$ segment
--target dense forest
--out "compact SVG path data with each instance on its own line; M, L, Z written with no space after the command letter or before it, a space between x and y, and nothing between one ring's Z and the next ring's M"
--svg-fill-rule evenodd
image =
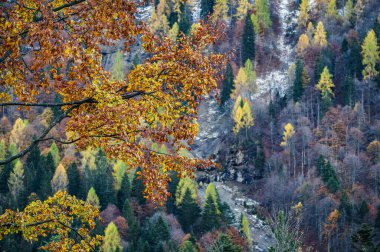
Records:
M0 251L45 251L216 252L261 251L278 252L313 251L380 251L380 67L380 0L156 0L152 1L122 0L9 0L0 2L0 183Z

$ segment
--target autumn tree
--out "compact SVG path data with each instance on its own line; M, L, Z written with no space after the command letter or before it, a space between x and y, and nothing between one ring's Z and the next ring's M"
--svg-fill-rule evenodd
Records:
M61 159L59 154L59 150L58 147L55 142L50 146L49 153L52 155L55 167L57 167L59 164Z
M54 194L55 193L59 191L67 191L68 181L66 170L62 164L59 164L58 167L57 167L52 180L51 183Z
M88 192L87 196L86 201L92 205L93 206L97 208L98 208L102 207L100 206L100 202L95 190L92 186Z
M46 128L38 131L34 139L26 143L16 154L1 161L1 166L25 155L35 146L44 141L56 140L62 143L75 143L80 151L90 147L103 149L109 158L123 160L131 169L142 167L142 177L145 184L145 192L153 201L162 202L167 196L168 171L175 170L185 177L195 168L205 166L208 162L192 158L179 156L174 152L167 155L152 152L149 148L150 142L166 142L174 150L187 146L197 134L196 110L202 97L217 88L217 80L226 60L224 55L212 53L206 54L204 49L221 38L223 26L216 23L203 24L195 28L190 34L175 41L154 36L141 21L136 19L137 8L135 2L122 0L110 1L91 0L68 3L60 1L37 3L10 3L5 6L7 15L2 17L1 28L4 43L0 50L1 59L0 66L2 85L12 91L13 97L3 91L4 99L1 106L39 107L59 107L61 111ZM142 47L147 56L146 60L129 72L123 81L112 79L109 72L102 65L102 46L115 46L119 41L123 41L122 53L129 51L136 40L142 38ZM58 125L65 129L67 138L60 139L48 134ZM26 45L40 44L38 50L32 49L27 52L21 52L20 48ZM46 102L54 99L42 99L57 94L61 97L61 102ZM169 170L161 172L163 162Z
M319 48L323 48L327 46L326 32L325 31L323 23L321 21L319 22L318 23L314 33L314 42L313 42L315 47Z
M24 173L23 164L18 160L14 168L9 177L8 182L9 191L11 195L11 197L13 204L16 208L22 207L25 199L24 190L24 181L23 183L24 177Z
M299 7L299 13L298 20L297 22L299 27L305 27L305 29L307 25L309 20L309 0L302 0Z
M338 15L336 7L336 0L329 0L328 4L326 9L325 16L327 19L333 19L337 18Z
M114 57L113 66L111 70L111 78L115 80L121 81L125 79L125 65L122 52L119 50L115 53Z
M58 250L61 251L93 251L101 245L102 237L98 235L92 236L92 231L94 230L96 221L100 219L99 210L89 204L75 198L69 195L65 192L60 191L52 197L42 202L38 200L27 205L22 212L18 211L14 211L7 209L0 219L0 239L9 234L21 234L26 241L35 242L44 237L51 235L59 237L66 237L63 239L52 240L42 245L39 249L50 251Z
M263 29L267 29L271 27L272 23L270 16L270 11L269 4L268 0L257 0L256 2L255 0L255 5L254 7L256 11L256 14L260 23L260 24Z
M224 20L226 21L228 17L228 9L229 9L227 0L215 0L215 3L213 9L213 15L212 15L214 19L219 19Z
M367 34L367 35L362 45L362 60L364 67L363 71L362 72L364 80L371 79L375 78L378 74L378 72L376 68L376 64L380 61L380 53L379 46L377 42L376 34L375 34L374 30L370 30Z
M354 13L352 12L354 11L353 2L352 0L347 0L344 7L344 12L343 19L345 23L346 24L350 24L351 21Z
M240 129L245 128L247 133L248 128L254 125L254 122L249 102L247 99L242 99L240 95L235 102L232 115L235 123L233 130L236 135L240 130Z
M308 49L310 45L310 41L308 36L306 34L302 34L299 38L297 45L297 52L299 55L303 55L306 49Z
M240 231L247 240L248 242L249 247L252 247L252 241L251 232L248 220L246 216L246 215L241 214L240 227Z
M182 202L186 193L186 191L189 191L193 199L196 200L197 194L197 185L195 181L189 178L183 178L178 183L175 195L176 199L176 205L180 205Z
M334 95L333 89L335 86L331 79L332 77L327 67L324 67L324 68L319 81L317 85L316 84L316 89L320 92L322 99L322 110L325 111L331 104L331 100Z
M105 231L105 235L102 247L102 251L107 252L112 252L121 251L122 249L121 238L119 234L118 230L116 226L113 222L110 222L106 228Z
M237 17L237 20L242 20L247 16L248 12L252 7L249 1L247 0L239 0L238 3L238 7L237 7L235 16Z

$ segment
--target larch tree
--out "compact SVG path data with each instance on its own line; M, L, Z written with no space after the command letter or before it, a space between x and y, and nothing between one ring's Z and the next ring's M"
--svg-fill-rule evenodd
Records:
M14 143L19 149L24 144L23 135L24 135L24 131L27 125L28 125L28 121L20 118L17 118L10 133L9 141L12 143Z
M51 107L58 111L47 127L36 130L34 137L28 140L23 134L19 140L23 141L18 150L0 161L0 165L7 165L24 156L41 143L48 141L55 141L64 144L75 144L79 152L91 148L104 150L110 160L121 159L132 169L141 168L140 178L144 186L144 194L153 202L163 204L168 195L167 188L171 172L176 171L182 177L191 175L196 167L207 167L211 162L177 155L176 150L165 155L149 150L149 142L166 142L172 150L187 148L199 131L196 121L198 106L203 97L217 89L218 80L228 57L218 53L204 53L209 45L217 42L224 34L224 25L212 23L203 23L195 28L190 34L175 41L154 35L142 21L137 19L137 5L135 1L121 0L54 1L22 0L17 2L11 1L3 5L0 26L2 41L0 49L0 68L2 107L18 106L22 111L31 110L38 113L43 108ZM55 246L55 250L64 251L70 243L71 250L88 250L97 242L99 237L89 237L99 210L60 191L44 202L39 201L33 202L22 212L6 211L0 218L0 236L10 233L20 232L26 240L33 241L48 234L61 234L55 240L46 244L45 249ZM130 50L140 40L146 59L129 72L124 80L113 80L109 71L104 68L102 52L104 47L116 47L122 42L122 53ZM63 166L58 168L51 184L55 190L68 186ZM83 228L83 237L77 238L73 231L75 227ZM57 136L49 134L58 127L67 133ZM67 183L60 183L59 178L65 178ZM164 165L168 168L164 171L160 168Z
M191 193L192 198L195 199L197 198L197 185L194 180L193 180L189 178L184 178L179 181L175 194L176 198L176 204L177 206L182 203L184 197L187 190L189 190Z
M363 71L362 72L364 80L371 79L375 78L379 73L376 68L376 64L380 62L380 52L379 47L376 36L374 30L370 30L367 34L362 45L362 60L364 67Z
M215 187L213 183L209 183L206 189L204 197L207 199L209 197L211 197L214 202L215 205L218 206L220 199L219 201L219 196ZM220 214L220 211L217 206L217 213Z
M242 99L240 95L236 100L235 103L232 113L233 118L235 123L233 130L234 133L237 134L239 133L240 129L245 128L247 133L248 128L254 125L254 122L249 101L246 99Z
M122 52L119 50L115 52L113 64L111 71L111 78L115 80L121 81L125 79L125 65Z
M272 23L270 16L270 11L269 4L268 0L257 0L255 1L255 5L254 7L256 11L256 14L261 25L263 29L267 29L271 27Z
M326 32L325 31L323 23L321 21L319 22L318 23L314 33L314 43L313 41L314 46L318 47L319 48L323 48L327 46Z
M237 20L242 20L247 16L248 12L252 7L251 3L247 0L239 0L238 3L238 7L237 7L235 16L237 17Z
M23 165L19 159L16 163L14 168L9 177L8 182L9 191L11 195L12 203L13 201L14 206L18 208L23 206L22 205L23 201L25 198L23 194L25 189L23 179L24 181L24 172Z
M86 201L92 205L93 206L99 209L100 209L101 205L100 207L100 202L95 190L92 186L88 192L87 196Z
M66 191L67 189L68 183L68 179L65 167L61 164L59 164L54 174L53 178L51 182L52 189L54 193L58 192L59 191Z
M247 85L248 79L247 73L244 68L245 67L240 67L238 73L234 81L234 88L230 97L236 100L240 96L245 95L244 91L244 87Z
M229 9L228 5L228 1L226 0L215 0L215 4L213 8L213 16L212 14L213 19L218 20L216 19L220 19L226 21L227 21L228 17L228 9Z
M241 233L247 240L249 247L252 248L253 243L251 233L249 222L245 214L243 214L241 215L240 224L240 231Z
M49 152L52 155L55 167L57 167L59 165L60 161L61 157L60 159L59 151L58 147L54 141L50 147Z
M298 24L298 26L303 28L304 27L306 28L309 21L309 0L302 0L300 5L299 8Z
M338 13L336 7L336 0L329 0L328 4L326 9L325 16L327 19L336 19L338 15Z
M283 139L280 145L285 147L289 145L289 143L290 139L294 136L295 132L293 125L290 123L288 123L284 126Z
M302 34L299 38L297 45L297 53L302 56L306 50L307 49L308 49L310 45L310 41L308 36L306 34Z
M334 84L332 81L332 76L329 71L330 70L326 67L325 66L321 74L320 79L316 86L315 86L318 91L320 92L322 100L322 112L326 111L331 104L332 97L334 97L334 93L332 89L336 86Z
M353 1L351 0L347 0L344 7L344 12L343 19L345 24L347 25L351 22L353 15L354 10Z
M179 26L177 22L175 22L172 27L169 31L168 33L168 37L173 41L174 41L178 38L179 30Z
M113 222L110 222L106 228L105 231L105 235L103 244L102 249L102 251L107 252L111 252L122 251L121 237L116 226Z

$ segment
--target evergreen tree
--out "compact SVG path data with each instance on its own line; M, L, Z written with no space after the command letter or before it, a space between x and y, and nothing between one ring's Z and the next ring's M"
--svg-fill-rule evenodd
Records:
M129 177L127 174L125 174L122 179L121 186L118 192L117 193L117 197L118 205L119 209L122 209L125 201L129 198L130 194L130 189L131 191Z
M352 213L352 205L351 205L348 197L346 192L343 192L340 201L339 211L342 213L346 214L346 216L350 217Z
M166 204L166 209L167 213L172 214L170 213L175 213L176 209L176 204L175 206L176 198L176 190L179 182L178 173L174 171L173 171L170 176L171 179L168 185L168 191L171 195L172 196L168 198Z
M373 240L375 237L375 233L374 235L373 230L368 224L364 223L360 227L356 233L351 236L351 238L353 246L357 251L364 252L366 251L373 252L379 251L380 247L379 248L379 244L375 244Z
M178 219L182 227L185 232L189 232L191 231L191 227L195 222L199 216L200 210L200 209L197 203L191 194L191 192L187 187L185 194L181 203L178 207Z
M39 196L41 199L45 199L52 194L52 190L51 181L53 177L55 170L55 166L52 154L49 152L47 156L48 157L41 156L40 163L37 170L37 174L39 175L39 182L37 185L36 192Z
M8 180L10 175L13 170L16 163L16 161L12 161L14 162L10 162L4 165L0 171L0 193L6 194L9 190L7 183ZM17 149L16 145L11 143L7 149L5 157L7 158L17 153ZM26 185L25 182L24 185Z
M296 65L295 77L293 85L293 98L294 102L296 102L302 97L304 89L302 78L303 71L304 67L303 63L301 60L297 60Z
M221 102L221 106L223 106L230 98L232 91L234 88L234 79L233 72L231 64L229 64L228 63L227 68L222 81L223 86L222 84Z
M66 171L63 165L61 164L59 164L55 172L52 180L51 181L51 186L54 194L55 193L59 191L66 191L67 189L68 183L68 179Z
M182 178L179 182L177 186L175 195L176 197L176 205L179 206L182 202L186 192L188 189L191 193L191 195L194 200L196 200L197 196L197 185L195 181L189 178Z
M359 218L362 219L369 213L369 208L367 202L364 200L363 200L358 209L357 212Z
M92 186L88 192L86 200L87 202L96 207L99 208L101 207L100 203L99 198L96 193L95 189Z
M193 21L192 18L192 13L190 8L187 2L183 2L181 8L181 13L178 25L179 27L179 32L181 32L184 34L188 35L190 31L191 25Z
M375 221L375 227L379 229L380 227L380 204L377 208L377 213Z
M160 243L165 241L169 241L170 237L169 229L167 224L165 220L163 219L161 215L159 217L154 220L150 220L146 221L146 222L143 229L142 236L143 240L146 240L150 246L151 250L152 251L153 251L159 247Z
M242 214L241 216L240 227L240 231L241 233L247 240L249 247L252 247L252 241L251 232L248 220L246 216Z
M197 250L192 243L188 240L184 242L180 249L180 252L197 252Z
M201 10L200 15L203 20L205 18L214 12L213 7L214 9L215 0L201 0Z
M221 218L224 224L225 223L227 227L228 226L234 224L235 222L235 216L232 210L229 205L225 202L221 202L223 203L219 203L219 208L221 212Z
M68 179L69 182L68 187L68 193L71 195L73 195L79 198L82 198L83 196L83 191L82 187L81 176L78 168L76 163L75 162L71 164L70 165L67 171Z
M206 232L210 231L219 227L220 225L220 213L218 204L216 203L211 195L209 195L206 199L206 200L202 214L202 220L203 230Z
M317 161L317 170L318 174L326 185L328 189L331 193L336 193L340 186L340 184L335 170L329 161L325 158L321 156L320 156Z
M107 159L104 152L101 150L99 150L95 160L96 166L96 179L94 182L94 187L98 195L102 208L105 209L109 203L114 203L115 201L114 181L112 173L112 168Z
M119 233L116 226L113 222L110 222L105 230L105 235L103 244L102 249L102 251L107 252L113 252L122 251L122 247L121 240Z
M132 185L131 196L137 198L139 204L144 204L146 200L144 196L144 192L145 188L142 180L139 175L141 172L141 168L138 168L135 173L132 183Z
M347 75L344 84L344 105L347 105L352 107L355 103L355 87L352 76Z
M24 205L25 198L24 191L24 182L23 184L24 177L24 172L23 165L20 160L17 160L16 164L14 168L9 177L8 182L9 191L11 195L12 201L15 208L22 208Z
M256 150L255 165L255 170L256 168L258 175L259 173L259 177L261 177L264 175L265 169L265 163L266 163L264 151L263 145L262 143L262 139L261 139L257 142L256 146Z
M36 191L36 188L38 184L36 181L37 177L36 173L39 168L41 165L41 155L40 150L38 146L34 146L29 153L28 158L27 156L26 162L24 167L25 175L25 192L28 196L31 193Z
M220 233L218 238L211 247L208 251L211 252L221 252L219 251L228 252L241 252L244 250L238 245L233 243L233 242L230 237L226 234L224 233Z
M241 54L242 64L243 64L249 59L254 62L255 56L255 34L253 24L251 19L249 15L248 14L245 18L245 24L243 33L242 38L242 47Z
M360 46L357 40L354 39L349 46L350 50L348 65L349 69L351 75L357 77L355 78L361 79L362 77L363 66L361 58L361 55Z

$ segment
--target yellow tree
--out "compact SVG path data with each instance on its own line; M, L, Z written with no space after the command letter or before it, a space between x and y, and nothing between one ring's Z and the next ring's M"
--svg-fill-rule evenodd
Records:
M335 19L338 15L336 7L336 0L329 0L326 11L325 16L326 18L331 19Z
M248 12L252 7L252 6L248 0L239 0L238 3L238 7L237 7L235 16L236 16L238 20L241 20L245 18Z
M206 48L220 39L223 34L224 26L216 23L203 23L195 28L189 36L182 36L175 41L166 38L153 35L142 21L136 19L137 8L135 1L119 0L56 1L22 0L16 3L12 2L4 7L7 15L1 17L0 28L3 43L0 49L0 64L1 86L13 91L14 99L8 102L1 102L0 106L19 106L23 108L46 107L60 108L62 112L50 123L46 129L42 130L16 154L0 161L1 166L27 154L33 147L46 140L57 140L63 143L74 143L80 152L88 147L104 149L109 159L122 159L130 169L142 168L141 175L145 184L145 193L151 200L162 204L168 196L167 187L170 171L176 171L181 175L191 174L195 167L205 167L211 163L202 160L181 156L174 151L166 155L151 151L148 143L154 142L165 143L173 150L187 148L197 134L197 108L202 98L217 88L217 81L226 63L226 55L205 52ZM110 74L102 65L102 46L117 46L120 41L124 41L122 53L130 49L140 37L142 42L142 47L148 58L129 72L124 80L117 80L110 78ZM57 139L50 137L49 132L58 125L67 132L67 138ZM39 45L38 50L30 50L26 54L19 49L27 45ZM62 102L50 102L56 93L61 96ZM169 169L164 172L160 169L163 164Z
M309 17L309 0L302 0L300 5L299 8L298 25L300 27L306 27L308 23Z
M331 99L334 95L332 88L336 87L335 86L331 79L332 77L327 67L324 67L323 71L321 74L320 79L317 85L316 84L316 89L319 90L323 99Z
M235 102L235 103L233 111L233 117L235 124L233 131L236 135L242 128L246 128L246 135L247 133L248 128L254 125L254 121L249 103L250 102L246 99L243 100L240 95Z
M51 182L52 189L54 193L58 192L59 191L66 191L68 184L68 179L66 171L63 165L61 164L60 163L56 169L55 173Z
M226 21L228 18L228 9L229 9L228 5L227 0L215 0L214 11L212 15L212 18L215 20L220 19Z
M287 150L288 158L288 163L289 169L291 166L291 156L293 156L293 176L297 175L296 174L296 162L295 156L294 145L293 136L295 135L295 131L293 126L291 123L287 123L284 127L283 138L281 143L279 144ZM290 174L290 169L289 171L289 176Z
M309 37L305 34L302 34L299 38L297 45L297 52L299 55L303 55L305 51L310 45Z
M380 61L380 55L379 46L377 42L376 34L375 34L374 30L370 30L367 34L367 35L362 45L362 60L364 67L363 72L362 70L364 80L371 79L375 78L378 74L378 72L376 68L376 64Z
M326 32L325 31L323 23L321 21L319 22L318 23L314 33L314 46L318 47L319 48L323 48L327 46Z
M284 127L283 139L280 145L285 147L289 145L289 143L290 139L294 136L295 132L293 125L291 123L287 123Z

